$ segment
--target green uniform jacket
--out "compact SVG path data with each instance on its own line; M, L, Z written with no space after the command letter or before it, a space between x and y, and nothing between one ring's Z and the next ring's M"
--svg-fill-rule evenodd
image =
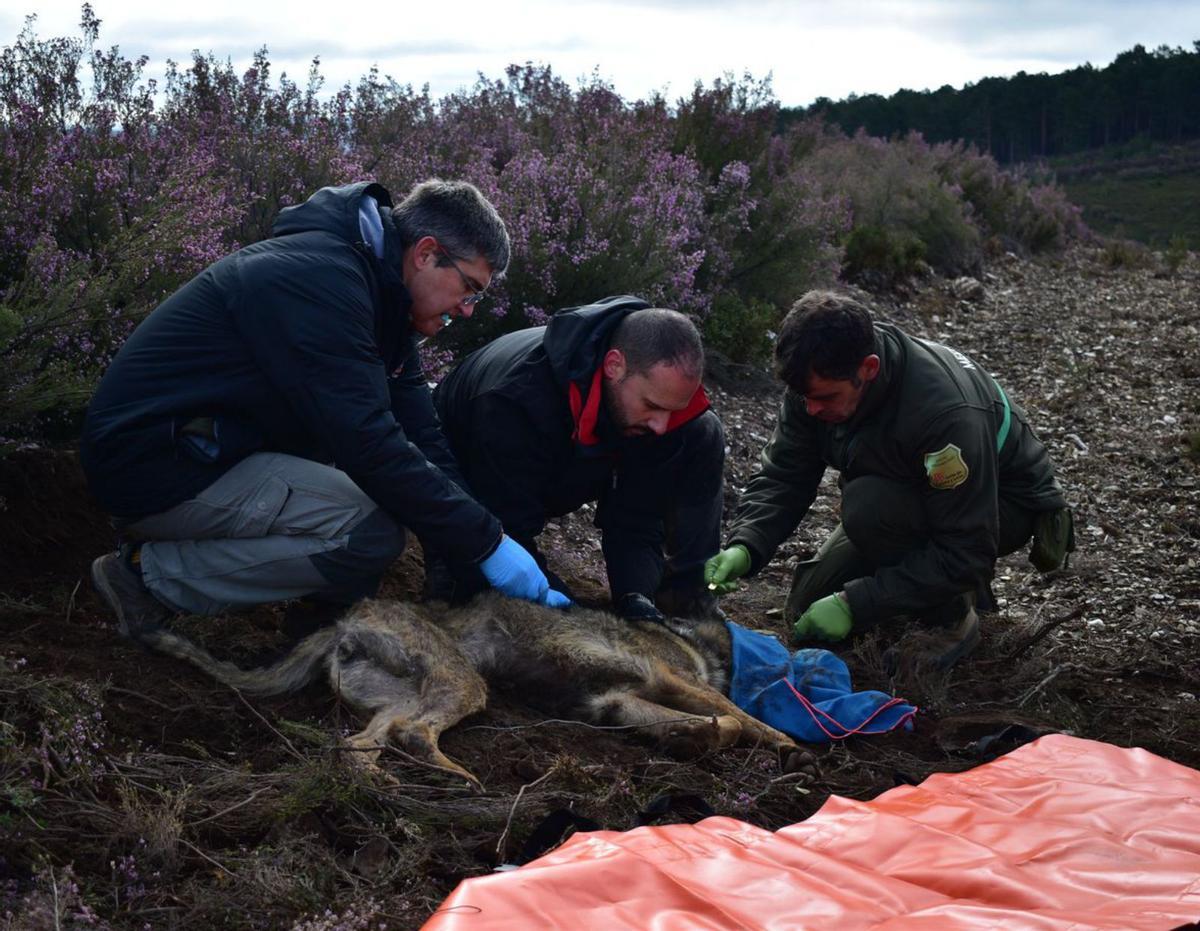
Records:
M1009 401L989 374L961 352L908 336L893 325L876 324L876 350L882 366L850 422L830 425L806 414L803 396L790 389L786 391L774 433L762 452L760 468L742 494L728 542L743 544L751 554L752 575L770 560L780 543L793 532L812 504L826 466L839 470L843 484L864 475L876 475L909 485L922 500L930 539L898 563L845 586L854 619L868 621L927 610L990 577L997 554L999 495L1037 512L1066 505L1046 449L1029 426L1024 411Z

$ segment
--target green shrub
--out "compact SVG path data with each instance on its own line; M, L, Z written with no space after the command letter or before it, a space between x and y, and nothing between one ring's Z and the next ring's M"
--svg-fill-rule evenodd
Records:
M861 226L852 230L846 241L843 270L846 277L855 280L863 280L889 287L917 273L926 256L926 245L917 234L908 230L889 229L879 226Z
M779 313L772 304L762 301L744 302L737 294L726 292L718 296L703 324L703 334L706 345L739 363L761 363L769 360L772 350L772 329L780 319Z
M1164 254L1164 258L1170 275L1176 275L1188 256L1188 242L1185 235L1177 233L1170 238L1168 246Z
M888 142L860 133L852 138L836 138L825 142L811 156L812 174L824 191L846 197L851 207L852 229L844 241L843 273L855 278L866 274L869 280L882 276L881 286L889 286L914 271L922 260L944 275L976 274L982 259L982 235L961 192L940 175L940 155L915 134Z
M1187 434L1185 441L1187 448L1187 455L1194 461L1200 463L1200 430L1193 430Z
M1152 263L1152 255L1149 249L1143 245L1132 240L1121 238L1114 238L1106 242L1101 253L1101 261L1106 267L1114 269L1122 268L1133 269L1148 268Z

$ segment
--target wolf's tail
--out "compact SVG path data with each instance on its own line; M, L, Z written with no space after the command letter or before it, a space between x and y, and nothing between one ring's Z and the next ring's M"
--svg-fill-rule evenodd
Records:
M189 662L224 684L253 695L268 696L281 694L299 689L316 678L332 650L337 638L337 627L331 626L317 631L301 641L282 659L270 666L247 670L226 661L218 660L207 651L189 639L169 630L159 629L142 633L139 639L145 646L181 660Z

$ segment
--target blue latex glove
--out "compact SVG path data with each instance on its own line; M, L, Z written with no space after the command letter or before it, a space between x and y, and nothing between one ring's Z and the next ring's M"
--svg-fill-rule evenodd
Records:
M573 603L570 598L554 589L549 589L544 603L549 607L561 609L571 607Z
M490 585L509 596L560 608L570 606L570 600L560 593L549 588L548 580L528 551L507 535L503 535L500 543L494 552L480 564L480 568Z

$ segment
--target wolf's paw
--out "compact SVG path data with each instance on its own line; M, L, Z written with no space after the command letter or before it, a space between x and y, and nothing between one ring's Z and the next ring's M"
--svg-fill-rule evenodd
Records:
M663 744L664 749L672 756L683 759L690 759L711 751L736 743L741 733L741 724L731 716L721 715L703 719L692 719L673 725L668 732Z
M809 751L797 748L793 749L781 749L781 768L785 774L799 774L797 782L804 785L815 783L820 777L819 767L815 756Z

